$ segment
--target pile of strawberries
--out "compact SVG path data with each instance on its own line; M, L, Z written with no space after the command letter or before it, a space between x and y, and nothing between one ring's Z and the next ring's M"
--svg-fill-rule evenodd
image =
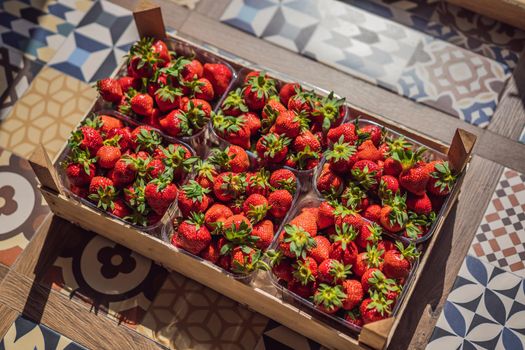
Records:
M271 167L288 166L292 168L301 170L314 168L318 165L326 145L326 133L330 128L339 124L345 115L344 99L337 99L332 92L327 96L321 97L310 91L303 89L298 83L287 83L283 84L262 72L252 71L245 76L243 85L235 90L231 90L221 105L220 111L212 116L213 128L218 135L230 143L255 152L264 164Z
M390 138L376 125L369 124L359 128L358 122L344 124L330 130L327 135L331 148L325 152L326 161L317 178L316 183L317 190L326 198L337 201L354 213L379 224L387 231L412 239L420 238L429 230L446 197L450 192L456 179L449 166L447 161L426 161L424 157L426 151L424 147L417 148L402 137Z
M126 126L120 119L106 115L99 115L87 119L79 129L73 132L69 140L70 153L68 157L63 163L71 192L92 202L102 209L133 224L145 226L157 223L177 196L177 184L182 183L196 160L189 149L182 144L174 143L167 144L158 132L146 124L133 128Z
M199 160L194 166L194 178L179 189L178 204L181 215L173 221L174 232L171 238L172 244L237 274L245 275L259 268L264 268L263 253L272 241L276 230L292 206L297 189L297 179L291 170L283 169L270 172L264 168L253 170L254 166L245 150L238 146L232 145L224 149L212 149L206 160Z
M113 107L121 113L132 116L146 124L162 130L166 134L176 137L193 136L206 126L210 118L212 109L211 103L220 99L227 89L232 79L232 72L228 66L218 63L203 63L192 57L177 56L175 52L169 51L168 47L164 41L145 38L132 45L127 64L127 75L115 79L111 78L106 78L97 82L98 91L104 100L113 104Z
M383 230L378 224L366 222L360 215L341 204L322 202L320 204L303 208L298 215L286 224L278 239L276 250L267 253L271 256L272 272L283 285L298 296L309 300L322 312L340 317L358 327L388 317L391 313L415 261L419 254L413 245L405 246L399 242L395 243L382 237Z

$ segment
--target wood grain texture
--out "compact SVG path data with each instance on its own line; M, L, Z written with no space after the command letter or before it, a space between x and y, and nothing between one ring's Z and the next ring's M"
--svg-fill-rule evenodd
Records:
M409 301L410 309L400 321L388 349L420 349L425 347L451 288L474 236L503 169L501 165L495 163L479 157L474 157L465 178L462 192L456 205L447 219L440 235L436 241L425 249L431 250L428 256L428 264L420 271L421 275Z
M8 267L2 264L0 264L0 284L7 273L8 273L9 269Z
M19 313L15 310L4 304L0 303L0 340L2 339L16 319L18 317Z
M113 321L103 315L97 315L88 311L86 307L68 299L59 293L42 286L23 275L11 271L6 277L0 288L0 302L20 312L33 321L41 323L82 345L90 349L163 349L161 346L143 337L123 326L119 326Z
M196 11L210 18L216 19L218 21L224 12L224 11L229 4L231 0L200 0L197 6Z
M476 12L512 25L525 30L525 0L446 0L449 2Z
M153 3L160 5L162 12L164 16L164 21L167 28L178 29L185 21L190 11L188 9L181 6L177 5L170 1L166 0L167 1L153 1ZM110 1L131 11L133 11L140 4L140 0L112 0Z
M377 113L394 122L408 126L422 133L449 144L457 128L461 128L478 135L478 143L474 153L493 161L498 162L522 172L525 172L525 146L504 137L488 130L481 129L437 110L412 101L387 90L383 89L292 52L269 43L196 12L190 12L186 21L180 29L182 33L189 35L231 52L246 59L289 75L299 80L303 80L328 90L334 90L339 94L346 97L348 101L365 109Z

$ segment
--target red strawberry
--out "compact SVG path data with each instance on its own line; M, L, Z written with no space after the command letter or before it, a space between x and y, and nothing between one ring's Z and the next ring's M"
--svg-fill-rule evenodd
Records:
M265 105L270 96L276 94L275 84L275 80L268 77L262 72L257 75L253 75L249 77L243 90L243 95L245 103L251 111L258 111L262 109Z
M313 301L317 308L322 311L329 314L333 314L337 312L342 306L344 301L347 297L340 285L332 286L325 284L320 284L314 295Z
M245 120L245 124L246 126L249 130L252 135L257 133L261 128L262 126L261 121L258 116L254 113L248 112L246 112L239 116Z
M396 194L398 193L400 189L399 187L399 183L396 177L388 175L383 175L380 180L378 194L381 199L386 199L391 198Z
M182 91L178 88L174 88L169 85L166 85L156 90L154 95L155 97L155 101L159 109L163 112L167 112L181 107L181 101Z
M272 268L272 271L277 278L281 280L285 281L288 283L292 282L293 276L293 268L291 263L289 259L281 259L278 263L274 264Z
M130 76L124 76L119 78L118 77L118 82L121 87L122 93L124 94L128 92L131 88L135 89L139 89L140 87L140 80ZM119 104L120 101L115 102Z
M356 243L361 249L365 249L369 245L376 245L382 237L382 227L375 223L366 224L361 227L359 234L356 239Z
M260 194L266 197L270 190L269 177L269 173L262 167L260 170L254 173L247 173L246 178L247 184L246 191L248 195L255 194Z
M200 252L199 256L206 260L207 260L215 264L217 263L220 257L220 251L218 247L217 241L212 241L209 245Z
M95 156L100 147L104 144L101 136L99 132L92 127L86 126L82 126L72 134L69 143L70 147L73 148L79 147L79 148L84 150L88 150L91 156Z
M189 127L187 118L185 113L181 109L176 109L167 114L164 118L159 121L162 131L171 136L177 137L180 136L184 136L188 134Z
M183 68L181 74L182 80L187 81L193 81L191 80L202 78L204 69L201 63L201 62L196 59L193 59L193 60L186 64Z
M97 159L98 157L97 163L100 167L106 169L110 169L114 167L116 162L120 159L121 155L120 149L118 147L107 145L103 145L97 152Z
M317 221L317 226L318 224L319 229L324 229L334 225L335 219L334 210L335 210L333 206L327 202L322 202L319 206Z
M150 126L146 125L140 125L134 129L131 133L131 139L130 137L131 144L131 148L142 151L146 151L150 152L154 150L161 143L161 139L160 134L156 131Z
M165 179L158 178L151 181L146 185L145 190L145 197L146 201L151 208L159 215L163 215L168 208L171 204L177 197L177 188L174 184L170 183Z
M368 292L370 288L371 284L375 283L375 278L377 278L376 276L380 275L384 277L384 276L379 269L375 268L371 268L366 270L363 274L361 278L361 284L364 292Z
M330 166L330 169L340 174L345 175L350 172L352 168L357 160L356 148L349 143L344 142L342 138L334 144L331 149L325 152L325 156Z
M70 191L74 194L82 198L87 198L89 194L88 190L84 187L80 187L73 184L71 184L70 187Z
M288 106L288 103L291 97L295 95L297 90L300 88L299 84L295 83L285 83L281 88L279 92L279 95L280 101L284 106Z
M124 127L122 128L115 128L111 129L107 132L106 137L108 139L112 139L116 137L117 137L118 141L118 145L120 148L121 152L126 152L131 146L131 131L129 127Z
M375 146L379 146L382 136L382 132L381 128L376 125L365 125L358 130L358 134L362 137L366 138L371 140Z
M355 263L352 267L353 272L356 276L361 277L367 270L371 268L375 268L382 269L383 264L383 260L382 256L384 252L380 250L375 246L368 245L366 251L367 252L358 253Z
M348 185L345 189L341 195L341 201L343 205L349 208L357 211L361 211L369 206L369 199L367 195L367 192L357 185L350 181Z
M225 150L230 160L228 164L232 172L236 172L238 173L247 171L250 165L249 158L245 150L240 147L235 145L231 145Z
M262 110L261 116L262 120L262 124L264 127L263 133L266 131L273 126L278 117L282 113L287 112L286 107L279 102L276 98L270 98L265 105Z
M421 194L423 195L417 195L409 194L406 201L406 204L409 209L418 214L429 215L432 211L432 204L430 199L426 193Z
M403 171L399 176L399 181L401 185L408 191L414 194L418 195L422 195L426 191L426 187L429 180L430 176L428 169L425 163L417 163L413 167Z
M152 49L153 39L148 38L144 38L132 45L128 59L128 75L138 78L150 78L156 70L159 62L163 64L160 60L157 53Z
M308 124L305 117L292 111L284 111L278 115L274 125L275 129L275 133L281 135L283 134L288 137L293 139L299 135L302 130L307 128Z
M245 174L237 174L230 172L225 172L220 174L215 178L215 182L213 186L214 195L221 201L226 202L236 198L245 192L246 186L246 178Z
M303 286L300 282L294 281L293 281L288 284L288 289L292 292L303 298L308 299L313 295L316 288L316 283L310 283L305 286Z
M334 212L335 216L335 222L336 230L339 229L342 233L346 230L350 230L352 228L359 230L363 223L363 219L361 215L357 212L355 210L349 209L341 205L337 205ZM351 227L345 229L345 224Z
M221 105L221 109L224 115L231 116L238 116L243 113L249 112L248 108L244 102L241 89L240 88L230 91L227 96L224 100Z
M439 161L434 163L430 163L429 166L430 177L426 187L428 192L436 196L445 196L449 194L454 183L456 179L456 176L452 174L451 170L447 161Z
M196 163L194 164L193 168L193 172L196 174L195 179L202 187L207 188L212 188L213 186L214 180L218 173L215 167L212 163L207 160L205 161L198 159Z
M203 67L203 76L210 81L217 95L221 95L225 93L231 81L232 77L232 72L227 66L223 64L205 63Z
M307 251L315 245L315 241L308 231L301 227L297 226L293 224L288 224L284 226L284 230L280 233L279 240L279 249L285 256L293 258L305 258L307 255Z
M347 311L344 316L344 319L348 322L356 326L357 327L362 327L364 324L363 320L359 312L355 310L351 310L353 311Z
M269 203L267 199L263 196L259 194L252 194L244 201L243 206L243 211L248 218L254 223L256 223L264 219L269 209Z
M247 274L253 271L262 265L267 266L261 259L262 255L260 250L256 250L250 247L244 246L238 246L233 249L232 254L231 270L236 273L243 274Z
M181 100L181 109L186 113L188 120L189 124L196 130L202 129L208 122L210 118L212 110L210 103L205 100L198 98L187 99L183 97Z
M122 121L114 117L106 115L100 115L96 118L99 118L101 124L100 127L100 131L106 134L110 132L110 130L115 129L119 129L123 127L123 125ZM109 139L111 137L105 136Z
M290 221L290 225L293 225L301 228L305 230L309 233L311 237L315 237L318 231L317 224L317 216L311 211L303 211Z
M104 79L97 81L97 89L104 100L110 102L115 103L119 103L123 97L123 93L122 88L118 80L111 78L104 78Z
M269 185L276 189L284 189L288 191L292 194L296 192L297 179L293 172L287 169L279 169L271 173L269 180Z
M342 178L333 172L330 168L328 164L325 164L321 172L316 181L316 187L320 193L333 194L337 194L341 192L343 184Z
M117 198L113 203L113 207L110 211L110 213L120 218L125 218L125 217L130 215L131 214L131 210L130 209L121 198Z
M386 304L385 301L380 298L378 294L374 294L371 298L364 299L359 308L363 321L363 323L366 324L378 321L383 319L387 317L390 313L390 309L389 304Z
M332 236L333 243L332 243L329 256L333 259L337 260L347 265L354 265L357 258L358 252L357 246L354 241L357 235L357 230L351 226L344 224L342 230L336 225L336 234Z
M291 207L293 199L292 195L286 190L277 190L269 194L268 198L269 212L273 217L277 219L281 219L285 217Z
M204 221L208 229L213 230L218 227L218 223L223 222L229 217L233 216L232 210L225 205L216 203L209 207L205 214Z
M288 152L288 146L290 143L290 139L284 136L279 135L272 133L262 136L257 143L256 148L257 154L261 159L271 163L278 163L282 162L285 158Z
M407 214L403 206L390 205L386 205L381 209L380 218L380 222L383 227L387 230L391 232L398 232L402 230L405 226L407 222L408 218Z
M147 94L139 93L132 97L130 101L131 109L136 113L143 116L147 116L151 114L153 111L154 104L152 97Z
M274 223L270 220L263 220L253 226L252 236L260 237L259 238L256 243L257 248L264 249L268 248L272 241L274 236Z
M383 153L377 149L377 148L371 140L366 140L358 147L357 158L361 160L366 160L375 161L382 160L383 158Z
M297 113L301 113L308 117L312 115L311 114L313 109L313 103L315 96L312 91L303 90L300 85L296 90L294 95L290 97L287 105L288 109Z
M371 221L378 223L380 222L381 210L382 209L380 205L376 204L372 204L367 207L362 213L363 217Z
M416 249L414 245L410 245L405 248L399 241L396 244L397 249L387 250L384 257L383 273L388 277L394 279L406 278L410 271L412 266L411 262L418 257L420 253Z
M331 143L335 143L339 141L342 136L343 140L342 141L349 144L354 145L358 138L355 129L355 125L351 123L346 123L337 127L330 129L327 134L328 139Z
M402 166L400 162L391 157L385 159L383 166L383 172L385 175L389 175L397 178L402 171Z
M210 203L210 199L207 194L210 190L201 186L194 180L190 180L189 183L183 186L182 187L178 194L178 206L181 211L183 216L187 217L193 212L200 213L204 213L208 207Z
M96 169L95 165L93 163L97 160L94 158L90 158L89 154L85 151L81 151L73 147L72 155L68 159L69 164L67 166L66 170L66 174L71 184L78 186L84 186L89 184L95 175Z
M326 283L332 285L339 284L343 281L346 280L347 276L351 274L351 265L346 265L339 261L335 259L329 259L331 258L325 260L319 265L318 270L318 281L322 283Z
M314 237L315 242L315 246L309 250L308 254L312 258L318 263L320 263L329 258L330 251L331 245L329 241L326 237L319 235Z
M318 275L318 266L315 260L309 257L305 257L307 258L297 260L295 264L292 265L293 269L292 273L294 280L300 283L304 286L315 282Z
M160 177L164 172L166 168L164 164L163 160L156 158L150 161L148 165L149 170L148 171L149 176L153 179L156 178Z
M353 165L352 170L352 176L363 188L368 189L373 189L377 188L380 179L382 174L381 170L377 164L371 161L367 160L359 160Z
M342 308L346 310L351 310L358 306L361 302L364 296L364 292L361 284L358 280L349 279L342 282L343 291L347 296L343 303Z
M310 151L315 152L321 152L321 144L318 138L312 132L308 130L303 130L294 140L292 146L293 150L296 152Z
M213 116L212 123L214 129L217 134L222 137L226 140L231 143L239 146L245 149L250 149L251 144L250 141L251 132L246 120L242 117L224 116L220 111Z
M89 199L98 202L96 206L101 207L105 210L112 207L116 194L113 183L109 178L101 176L94 176L91 181L89 187Z
M181 246L183 248L193 254L198 254L210 245L212 238L210 233L204 224L204 215L201 213L192 213L191 218L186 220L179 224L177 231L178 238L178 242Z
M160 66L164 66L170 62L171 60L169 50L167 46L164 42L160 40L156 40L152 45L152 51L155 53L159 60L158 65Z
M186 95L191 95L198 99L201 99L207 101L211 101L214 99L215 95L212 84L208 79L204 78L194 80L190 81L184 83L183 90Z
M128 185L132 183L135 179L137 173L134 167L132 158L128 158L128 156L124 156L116 162L112 172L111 178L113 182L116 187L123 187Z

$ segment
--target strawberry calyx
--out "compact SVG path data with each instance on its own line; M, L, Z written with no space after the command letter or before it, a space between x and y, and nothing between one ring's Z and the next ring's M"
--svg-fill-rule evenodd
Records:
M316 278L312 271L310 265L310 261L307 259L299 259L293 265L293 271L292 276L304 286L311 282L315 282Z
M318 106L313 110L312 115L316 117L322 117L322 127L324 132L328 131L332 125L333 122L336 121L340 114L340 109L343 105L345 101L345 98L336 98L334 92L330 92L330 94L318 100Z
M367 309L370 310L374 310L382 316L389 315L392 313L391 307L393 303L393 300L388 299L381 293L376 292L372 292L370 296L372 301L367 305Z
M291 155L293 161L297 169L301 170L305 169L307 165L309 160L315 159L319 159L320 155L319 153L311 150L309 145L306 145L303 150Z
M66 160L61 163L61 166L65 168L66 167L71 164L78 164L82 166L84 171L87 175L91 175L90 165L96 163L98 159L97 157L90 157L89 151L81 149L77 146L72 148L71 151Z
M435 171L431 172L430 177L437 179L434 185L437 189L438 187L441 193L446 190L451 188L457 178L457 176L453 174L449 166L448 160L443 162L439 162L434 165Z
M204 196L210 192L210 189L202 187L199 183L194 180L190 180L186 185L182 186L182 189L185 194L187 198L191 199L193 202L197 202L202 203Z
M357 183L367 190L376 185L377 185L376 172L376 171L370 171L367 164L363 169L356 168L351 170L352 177L356 180Z
M415 244L411 243L407 246L405 247L400 241L396 241L396 246L399 251L404 258L411 262L418 258L420 256L421 252L417 250Z
M161 143L162 141L160 134L154 130L150 130L142 128L136 137L136 141L137 145L135 152L143 150L149 153L153 152Z
M285 136L272 133L266 135L261 138L261 143L265 149L264 156L268 158L272 158L290 144L291 139Z
M154 168L150 164L152 158L149 156L144 158L136 156L135 157L128 155L124 155L121 159L135 171L136 171L138 178L143 178L147 177L149 173Z
M223 236L229 241L222 246L220 251L220 255L224 255L229 253L235 246L243 246L254 247L256 243L260 238L257 236L252 235L252 228L247 222L241 221L238 226L232 225L229 227L223 227Z
M131 214L124 217L123 219L132 223L135 225L140 226L146 226L149 224L149 220L145 214L133 209L132 213Z
M342 250L346 250L347 248L347 244L355 240L358 234L357 230L351 225L347 223L343 223L342 225L336 225L335 228L336 234L332 236L333 238L332 237L333 242L340 242Z
M266 189L271 187L269 183L270 174L269 171L263 167L260 169L251 176L248 187Z
M397 292L400 290L398 285L396 284L395 280L386 278L386 276L380 270L376 270L372 272L371 276L368 280L371 289L381 294L386 296L389 292Z
M163 159L165 166L174 170L183 170L186 172L190 171L193 165L198 159L198 157L186 157L188 150L180 145L171 144L167 147L159 146L159 148L165 157Z
M418 149L414 150L410 148L405 150L399 151L392 154L392 158L400 163L402 167L403 171L406 171L414 166L417 162L421 161L423 156L427 149L424 147L419 147Z
M245 192L246 186L247 186L246 175L245 173L227 173L226 175L222 176L223 182L221 185L221 190L228 194L233 196L235 198L240 194Z
M406 193L402 195L396 195L392 198L388 199L382 199L383 205L388 205L391 209L389 215L389 221L392 226L397 224L403 227L407 224L409 218L408 214L406 210Z
M332 286L322 283L324 284L320 284L313 298L314 304L322 307L327 310L333 310L342 307L342 303L347 297L340 285Z
M261 251L247 246L241 246L237 248L239 248L243 255L242 259L242 263L234 257L232 260L232 271L236 273L246 274L258 269L263 270L268 270L270 269L267 263L262 259L263 255Z
M382 258L384 251L385 250L380 249L379 250L377 245L371 245L367 244L367 246L364 260L367 265L368 268L378 268L383 262L383 258Z
M156 185L156 192L160 192L164 190L173 180L173 169L169 168L167 170L163 172L160 176L150 181L149 184L153 184Z
M246 216L254 223L256 223L262 220L266 215L271 206L266 204L256 205L251 204L249 205L249 209L246 213Z
M244 100L242 95L242 91L239 87L235 90L231 91L230 92L224 100L221 106L223 110L233 110L237 109L242 112L244 113L250 111L244 102Z
M97 207L107 210L109 208L114 210L114 201L117 196L117 192L114 186L103 186L105 187L99 186L96 193L92 193L87 197L91 200L97 202Z
M136 68L141 69L145 67L152 69L155 64L161 61L158 54L153 49L153 45L154 39L145 37L141 39L130 48L130 53L128 57L128 66L133 59L138 58L139 60Z
M363 200L367 198L367 194L362 188L351 182L350 182L341 195L341 199L346 202L346 206L354 210L358 210L358 209L361 204Z
M168 81L171 85L176 85L181 79L181 75L183 70L185 66L191 63L192 61L183 56L179 56L176 60L173 61L167 66L157 70L157 75L155 80L158 80L158 77L162 74L166 74Z
M330 265L329 272L329 273L333 278L333 282L334 284L338 282L338 281L342 281L346 279L347 277L348 276L352 274L352 269L351 271L352 265L350 264L346 265L341 262L337 260L333 260Z
M182 84L184 86L190 90L190 97L194 98L196 93L202 93L202 91L201 87L205 86L206 84L198 78L196 77L195 77L191 80L183 81Z
M191 99L187 105L185 115L190 126L191 126L189 135L191 135L193 130L200 130L209 122L209 117L207 113L203 110L203 106L200 104L195 104Z
M212 182L214 181L214 176L216 173L216 169L215 165L210 161L212 160L203 160L199 158L200 159L197 159L193 167L193 171L195 171L197 175L197 177L203 177Z
M130 198L127 202L131 208L138 213L144 215L148 214L148 210L146 206L146 202L144 190L145 190L145 185L143 179L138 179L133 185L131 190L125 187L124 192L127 198Z
M212 151L211 155L209 156L209 160L210 164L217 166L223 171L230 171L231 167L230 163L235 157L235 155L231 155L231 157L228 153L228 148L222 150L218 148L214 148Z
M272 95L278 94L277 93L274 79L267 77L265 72L261 71L258 75L254 75L249 78L246 86L242 89L251 91L249 92L254 92L259 99L264 98L268 98Z
M205 217L204 213L196 212L191 212L186 220L183 220L187 223L194 225L198 231L201 228L199 227L204 227L205 219L204 221Z
M243 128L246 123L245 119L232 116L224 116L222 112L218 111L217 113L212 113L212 122L214 129L218 131L222 135L230 133L235 133L239 131Z
M412 144L411 144L402 136L393 138L387 140L388 150L387 155L392 157L395 153L396 154L402 153L412 148Z
M182 90L179 88L175 88L169 85L166 85L156 90L155 95L159 97L159 99L165 102L169 102L172 103L174 102L176 97L181 96L183 96Z
M102 127L103 124L102 119L101 117L95 114L94 114L90 117L85 119L82 123L83 126L88 126L98 130Z
M103 141L103 145L107 146L111 146L120 148L119 142L122 137L122 136L118 134L110 138L109 138Z
M367 241L369 241L374 245L378 243L382 237L383 231L382 227L373 221L372 223L368 224L367 227L370 233L371 234L367 237Z
M306 258L307 251L311 248L316 247L316 241L311 236L309 232L300 227L293 225L287 224L284 228L285 233L284 236L284 242L290 244L290 251L298 258Z
M344 136L341 136L337 142L333 144L332 148L324 152L324 156L325 154L327 160L335 162L343 160L347 161L355 154L357 150L355 146L350 144L351 143L344 142Z

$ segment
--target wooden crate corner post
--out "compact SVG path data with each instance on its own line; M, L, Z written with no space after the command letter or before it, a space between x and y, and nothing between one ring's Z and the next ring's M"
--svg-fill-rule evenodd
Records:
M161 10L160 6L148 0L142 0L134 10L133 15L140 38L149 37L160 39L166 39L166 32Z
M460 173L464 168L468 162L473 149L476 142L477 136L463 129L458 128L456 131L449 148L448 155L450 165L456 173Z
M46 188L49 190L58 194L62 192L59 183L58 176L54 168L53 162L51 160L46 150L42 144L39 144L35 150L29 158L29 162L39 181L42 187Z
M389 338L390 332L393 326L395 321L395 317L390 317L385 319L365 325L363 327L359 336L359 342L368 346L373 349L380 350L384 348L387 344Z

